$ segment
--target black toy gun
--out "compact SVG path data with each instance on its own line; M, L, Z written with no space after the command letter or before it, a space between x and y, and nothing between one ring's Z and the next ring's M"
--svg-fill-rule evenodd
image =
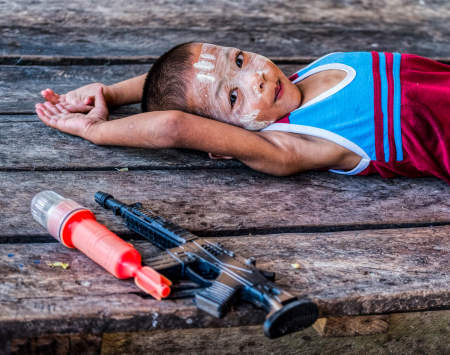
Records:
M117 200L111 195L100 191L95 194L95 201L105 208L113 211L115 215L121 216L129 229L144 237L167 253L145 260L146 264L172 280L189 279L204 288L195 293L195 302L198 308L216 317L222 317L233 300L242 299L264 309L268 312L264 325L264 334L270 338L276 338L305 328L314 323L318 316L318 309L315 303L306 298L299 298L283 290L273 283L275 274L257 269L253 258L246 259L225 248L219 243L214 243L204 238L200 238L186 230L156 215L138 203L127 205Z

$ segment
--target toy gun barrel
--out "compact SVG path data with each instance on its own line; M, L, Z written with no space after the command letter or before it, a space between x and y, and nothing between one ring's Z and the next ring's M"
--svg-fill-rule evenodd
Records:
M101 191L97 191L99 192L96 192L94 198L95 200L98 204L106 209L109 209L113 211L115 215L119 216L123 214L123 209L128 207L125 204L115 199L112 195L105 193Z
M177 225L161 217L156 215L151 211L142 208L141 204L127 205L116 199L111 195L104 192L99 191L95 193L95 201L104 208L112 210L114 214L122 217L125 221L129 229L143 236L157 246L164 250L176 247L198 238L198 237Z

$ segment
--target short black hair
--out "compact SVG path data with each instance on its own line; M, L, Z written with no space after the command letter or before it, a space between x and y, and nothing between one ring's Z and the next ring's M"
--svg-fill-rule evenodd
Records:
M143 112L152 111L175 110L187 111L188 107L186 91L186 81L189 80L189 75L192 67L191 64L192 58L191 45L195 42L185 42L174 47L159 57L150 69L146 77L144 85L141 106Z

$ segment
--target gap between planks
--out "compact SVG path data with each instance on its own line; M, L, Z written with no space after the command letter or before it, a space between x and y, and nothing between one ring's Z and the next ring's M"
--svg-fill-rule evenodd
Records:
M294 238L298 233L305 234L332 233L337 232L368 231L407 229L416 228L439 227L450 225L450 221L447 222L413 223L395 224L386 224L372 225L368 224L360 225L319 226L293 226L283 227L277 226L270 228L251 228L230 230L226 229L214 231L193 230L188 231L199 237L204 238L253 237L265 236L275 234L291 234ZM38 243L58 243L51 235L45 234L27 235L2 235L0 239L0 245L5 244ZM134 232L122 232L111 230L127 241L148 241Z
M44 65L48 66L59 65L116 65L125 64L153 64L160 56L107 56L103 57L99 56L94 57L76 56L28 55L4 55L0 57L0 65ZM318 58L310 56L296 56L294 57L271 57L270 59L277 64L307 64ZM446 59L450 62L450 58Z
M0 57L0 65L36 65L43 66L80 65L113 65L146 64L153 64L160 56L107 56L103 57L99 56L94 57L76 56L63 56L41 55L4 55ZM285 57L282 56L278 57L269 57L276 64L307 64L317 59L319 57L305 56L293 56ZM450 64L450 57L431 57L429 58L446 64Z

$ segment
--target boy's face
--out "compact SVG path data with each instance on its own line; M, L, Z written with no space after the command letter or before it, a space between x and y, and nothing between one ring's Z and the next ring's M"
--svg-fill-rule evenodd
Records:
M299 90L281 71L275 64L265 57L254 53L242 51L236 48L218 46L211 44L199 43L192 45L191 50L193 54L193 80L187 83L188 89L189 107L194 108L202 108L199 112L204 112L214 119L236 125L251 130L260 130L298 107L301 101L301 94Z

